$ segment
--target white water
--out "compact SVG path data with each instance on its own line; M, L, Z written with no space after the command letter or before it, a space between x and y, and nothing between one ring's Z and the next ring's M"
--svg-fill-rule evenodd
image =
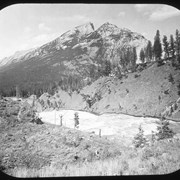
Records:
M63 118L62 117L63 121L62 120L63 125L70 128L74 128L74 113L78 111L79 117L79 130L90 132L94 131L96 135L97 134L99 133L99 129L101 129L101 135L119 135L123 137L134 137L134 135L138 132L138 128L141 123L145 135L151 134L152 131L156 131L157 127L156 121L158 121L158 119L154 118L149 118L137 117L121 114L109 114L97 115L87 112L71 110L61 110L57 111L53 110L54 111L46 111L39 113L39 117L43 119L41 121L53 124L60 125L60 117L62 114Z

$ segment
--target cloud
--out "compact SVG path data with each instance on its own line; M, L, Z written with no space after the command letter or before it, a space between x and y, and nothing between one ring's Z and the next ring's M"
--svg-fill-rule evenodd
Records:
M40 23L38 26L38 29L41 31L51 31L51 28L47 27L44 23Z
M28 40L30 41L27 42L29 48L30 47L35 47L40 46L53 40L59 36L59 34L55 33L49 33L51 34L45 33L41 34L35 36Z
M24 43L20 45L19 44L18 50L24 50L28 49L28 43Z
M121 17L125 16L125 12L121 11L123 12L119 12L118 15L120 17Z
M134 6L137 11L139 12L143 11L151 6L152 5L144 4L135 4Z
M23 42L15 46L9 47L7 48L9 49L4 49L4 54L2 54L0 55L0 59L4 58L6 56L10 56L14 54L14 52L23 50L27 50L29 49L38 47L44 45L44 44L49 42L53 40L59 36L59 34L55 33L50 34L46 33L42 34L40 34L32 37L28 37L26 40L26 42Z
M140 33L145 37L147 36L147 33L145 32Z
M52 22L55 23L63 23L63 25L65 21L67 25L67 23L72 23L72 24L76 23L76 24L78 23L79 24L87 22L91 21L90 20L90 19L88 16L84 15L74 15L72 16L60 16L52 17L48 16L44 17L41 17L41 19L43 22L52 23Z
M24 28L24 33L30 33L32 31L30 27L28 27L28 26Z
M155 21L159 21L167 19L173 17L178 16L180 15L180 11L177 9L171 6L164 5L162 8L155 10L157 11L152 12L152 13L149 17L150 20Z
M137 4L134 6L137 11L137 12L142 13L144 16L148 16L148 19L152 21L160 21L173 17L178 16L180 15L180 11L177 9L171 6L167 5L163 5L147 4Z
M85 16L81 15L74 15L76 16L69 17L65 17L65 21L66 20L70 21L68 20L73 21L81 21L85 22L90 20L87 16L83 15Z

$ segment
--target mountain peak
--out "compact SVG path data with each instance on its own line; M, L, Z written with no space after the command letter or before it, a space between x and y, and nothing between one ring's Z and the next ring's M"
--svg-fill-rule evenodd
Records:
M119 28L117 26L108 22L105 22L101 27L100 25L100 29L102 27L115 28Z
M120 32L120 28L119 28L115 25L108 22L105 23L98 28L97 30L99 34L103 37L109 36L111 34L115 32Z
M76 27L74 28L77 30L81 33L84 34L88 34L94 31L94 27L93 23L89 22L87 23L86 23Z

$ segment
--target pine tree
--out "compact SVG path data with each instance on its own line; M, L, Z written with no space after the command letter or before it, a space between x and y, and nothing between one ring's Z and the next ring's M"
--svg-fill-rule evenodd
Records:
M140 59L143 64L145 61L145 53L143 49L141 49L140 52Z
M148 41L148 42L145 52L145 56L147 60L147 62L150 62L152 59L153 54L153 50L151 41Z
M155 58L155 60L161 61L159 60L161 60L162 52L162 48L160 38L160 34L159 30L157 30L156 35L154 38L154 43L153 50Z
M111 65L110 61L106 60L105 63L105 73L104 71L105 76L108 76L111 72Z
M90 78L94 79L96 74L95 69L96 71L96 67L93 63L91 67L90 66L89 74Z
M131 57L132 53L131 55L131 50L129 46L127 49L126 48L124 52L125 52L124 56L125 60L125 65L126 67L130 64L132 56Z
M121 79L122 78L122 74L121 69L118 64L117 67L117 72L116 77L117 75L118 79Z
M122 67L123 71L127 71L127 65L129 62L128 55L129 51L128 53L129 49L127 48L121 47L123 48L118 49L120 58L120 63Z
M169 48L169 53L172 58L176 57L175 56L175 44L174 40L173 35L170 35Z
M167 37L165 34L163 37L163 44L164 48L165 58L169 58L169 42L167 41Z
M176 59L179 63L180 61L180 35L178 30L176 30L176 36L175 45Z
M133 47L133 57L131 61L133 71L135 71L136 67L137 56L136 47Z
M157 131L158 131L156 134L156 135L158 138L158 140L164 139L171 138L173 137L175 133L169 128L169 122L167 119L166 121L164 117L162 117L160 121L160 125L157 127Z
M97 78L103 75L102 67L101 67L99 63L98 62L97 73L97 77L95 78Z
M74 115L74 128L78 128L79 126L79 116L78 112L75 112Z
M136 149L137 148L141 147L141 148L145 146L146 144L147 146L147 142L148 142L145 136L144 135L144 131L141 126L140 124L139 129L139 131L135 136L133 140L133 143Z
M16 87L16 97L19 98L20 96L20 89L18 85Z

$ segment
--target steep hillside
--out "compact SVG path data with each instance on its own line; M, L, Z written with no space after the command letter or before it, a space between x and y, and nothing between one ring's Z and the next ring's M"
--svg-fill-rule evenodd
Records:
M121 79L119 79L112 77L102 77L90 85L83 88L79 93L75 92L70 94L61 90L54 95L55 96L50 96L47 94L42 95L38 100L38 104L41 104L39 110L58 108L63 108L81 110L86 110L91 111L96 113L113 112L122 113L141 116L155 116L159 117L161 114L165 114L166 117L172 118L176 120L179 120L180 101L178 100L180 92L179 83L180 85L180 73L178 68L172 66L171 62L167 62L163 66L158 66L156 62L151 63L147 64L137 70L137 72L131 73L128 74ZM169 107L171 112L166 112Z
M139 54L139 49L146 46L147 41L142 35L133 32L127 29L121 29L116 26L109 23L104 24L95 31L94 26L92 23L88 23L77 27L63 34L56 39L24 55L14 59L11 56L11 63L5 66L0 66L0 89L7 92L7 88L10 92L17 85L31 94L31 89L34 85L37 91L43 91L43 87L48 85L53 82L59 83L61 79L71 76L77 80L79 84L83 84L87 77L92 78L92 74L98 77L98 68L103 70L103 62L106 60L116 64L118 63L121 69L123 67L122 62L120 57L124 49L135 47L137 50L137 54ZM126 62L127 66L131 62Z
M139 72L130 73L127 77L120 80L114 79L110 77L108 78L104 78L100 79L88 87L86 87L80 92L83 94L87 94L93 97L97 94L101 97L99 101L95 101L91 108L93 111L101 113L102 112L119 112L126 113L134 115L140 115L159 116L162 111L177 100L179 96L178 93L179 90L177 86L180 82L180 74L179 70L174 70L177 68L173 67L170 62L162 66L158 67L156 62L148 67L146 67L143 71ZM172 77L172 79L169 78Z

